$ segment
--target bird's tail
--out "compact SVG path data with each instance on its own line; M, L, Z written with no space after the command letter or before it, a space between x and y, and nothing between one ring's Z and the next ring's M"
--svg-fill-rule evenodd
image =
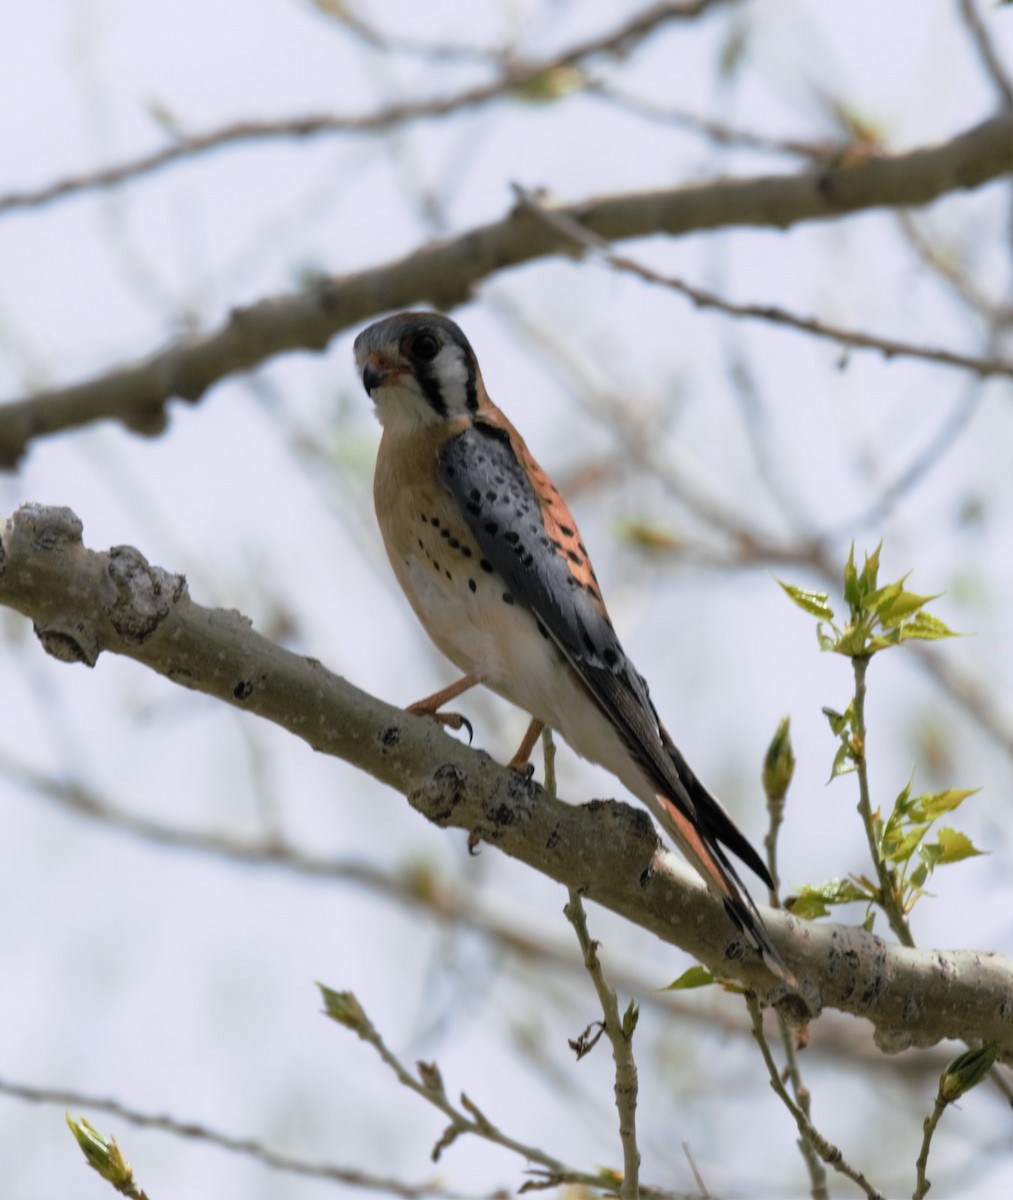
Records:
M721 900L730 918L761 956L769 969L788 984L795 986L796 981L773 944L757 908L725 853L724 847L734 853L760 877L770 889L773 885L766 865L717 800L697 778L662 727L662 738L692 805L696 820L691 820L675 801L660 792L655 798L668 831L716 897Z

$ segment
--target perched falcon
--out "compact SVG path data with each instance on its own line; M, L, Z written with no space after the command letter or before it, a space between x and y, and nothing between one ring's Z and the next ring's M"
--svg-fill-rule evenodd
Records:
M473 349L456 323L436 313L408 312L372 324L355 339L356 362L383 428L374 477L374 498L379 525L393 570L419 620L440 650L465 673L459 681L410 708L439 718L442 705L476 684L483 684L532 716L531 726L511 766L523 767L544 725L553 728L580 756L606 767L646 806L704 879L740 930L776 974L791 980L755 907L725 852L732 851L770 887L766 865L718 802L693 773L658 718L646 684L624 652L608 614L585 545L566 504L513 425L488 397Z

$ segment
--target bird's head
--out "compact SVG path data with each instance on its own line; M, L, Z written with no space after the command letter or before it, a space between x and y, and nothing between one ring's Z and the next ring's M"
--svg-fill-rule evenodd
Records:
M374 401L378 417L383 425L431 426L461 416L475 415L479 407L481 379L475 354L460 328L447 317L431 312L407 312L374 323L359 334L354 343L355 358L365 389Z

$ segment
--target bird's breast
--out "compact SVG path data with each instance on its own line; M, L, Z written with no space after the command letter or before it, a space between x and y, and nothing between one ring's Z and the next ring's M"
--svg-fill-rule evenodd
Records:
M545 689L538 681L558 659L558 653L529 610L520 604L483 554L452 496L437 479L436 462L441 437L417 435L408 446L384 433L374 479L374 499L380 531L395 575L420 622L441 651L464 671L480 670L488 685L534 714L535 709L506 690L520 677L531 679L536 693Z

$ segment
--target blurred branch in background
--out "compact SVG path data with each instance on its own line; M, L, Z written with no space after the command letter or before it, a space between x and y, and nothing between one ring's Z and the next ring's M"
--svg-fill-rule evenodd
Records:
M510 266L573 251L574 234L558 226L571 221L591 238L611 241L662 233L675 234L742 226L778 228L882 206L924 204L954 190L975 187L1013 169L1013 115L990 120L940 146L795 175L736 180L552 206L552 223L542 219L524 202L505 219L425 247L396 262L351 276L322 278L302 293L271 297L235 311L218 330L184 339L150 356L78 384L50 389L0 406L0 467L13 467L34 440L99 420L117 419L136 432L154 436L165 431L167 401L177 397L195 404L216 382L239 371L248 370L274 356L298 349L322 351L337 333L379 312L424 302L449 310L466 301L477 284ZM975 365L974 370L1009 374L1009 363ZM951 353L951 365L969 366ZM877 349L897 353L886 341ZM928 357L947 357L939 350Z
M582 78L576 69L597 57L627 56L640 43L667 24L694 19L730 0L688 0L653 4L606 33L577 44L557 54L538 61L522 62L506 52L465 50L461 47L428 47L379 33L341 5L341 24L376 50L424 54L444 61L464 58L495 66L499 77L489 83L449 96L392 105L371 114L352 115L320 114L282 120L245 120L204 134L182 135L173 127L174 144L134 160L56 181L39 188L0 195L0 218L6 213L38 207L88 191L118 187L166 167L229 146L280 139L299 139L326 134L385 134L415 121L445 117L529 92L533 98L563 72L568 83L579 89ZM338 6L318 5L322 10Z
M0 1094L37 1104L53 1105L67 1109L101 1112L139 1128L156 1130L185 1139L206 1143L217 1148L255 1160L265 1166L283 1173L314 1178L412 1200L432 1197L436 1200L471 1200L473 1199L435 1183L408 1184L400 1180L334 1164L308 1162L273 1150L258 1140L238 1138L190 1120L179 1120L165 1114L146 1113L114 1099L100 1097L68 1089L40 1087L0 1078Z

